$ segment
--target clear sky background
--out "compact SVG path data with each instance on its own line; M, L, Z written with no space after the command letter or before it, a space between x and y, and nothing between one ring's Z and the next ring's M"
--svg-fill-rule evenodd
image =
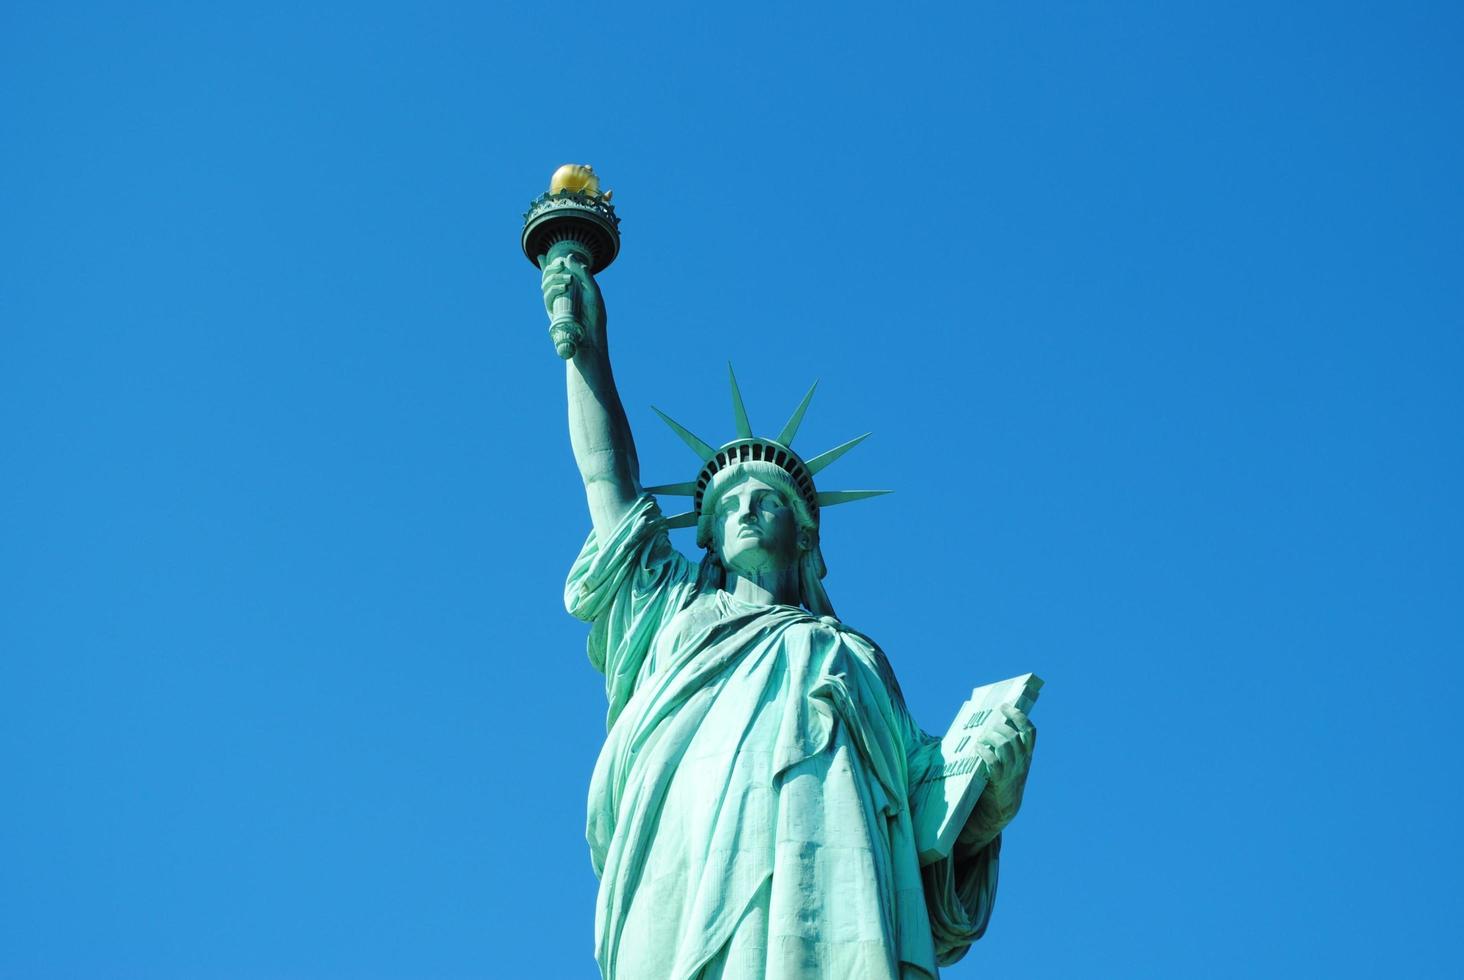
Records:
M564 427L562 367L547 339L535 272L517 249L522 212L561 162L591 161L617 194L624 251L604 276L617 372L649 483L691 479L696 461L648 409L653 402L714 442L731 435L725 362L736 363L755 427L775 432L813 378L823 379L799 444L815 451L870 429L876 434L821 479L825 488L889 486L895 495L826 513L827 586L843 617L886 647L917 720L941 731L971 686L1034 669L1049 682L1034 716L1042 734L1023 813L1008 835L993 927L949 977L1445 975L1460 970L1461 441L1464 295L1464 18L1453 3L750 5L719 11L685 5L14 3L0 13L0 976L17 978L592 978L593 877L583 839L585 789L603 735L604 693L560 590L588 525Z

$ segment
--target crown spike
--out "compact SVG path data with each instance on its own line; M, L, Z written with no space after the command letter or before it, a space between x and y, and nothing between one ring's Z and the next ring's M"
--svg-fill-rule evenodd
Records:
M894 492L889 490L866 490L862 491L822 491L817 493L817 502L820 508L866 499Z
M662 495L694 496L697 488L696 481L654 486L644 488L647 493Z
M778 436L776 441L785 446L791 448L793 440L802 422L818 384L816 380L795 410L793 414Z
M806 462L810 475L815 475L870 436L873 433L866 433L814 457Z
M698 521L698 514L694 511L690 511L667 518L664 521L666 527L671 529L692 527L696 525Z
M728 366L730 385L737 436L741 438L750 438L753 434L739 387L730 360Z
M703 462L710 460L717 451L653 405L652 410L700 457Z

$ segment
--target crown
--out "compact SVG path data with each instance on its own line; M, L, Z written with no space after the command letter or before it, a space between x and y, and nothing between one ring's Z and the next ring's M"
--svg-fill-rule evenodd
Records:
M754 436L732 366L728 364L736 437L716 449L654 406L652 410L699 456L703 465L694 481L645 488L651 494L688 496L692 498L692 510L667 518L666 525L673 528L696 526L701 513L704 496L714 476L722 470L752 461L772 463L787 472L817 524L821 508L869 498L891 492L886 490L817 491L813 477L868 437L866 433L806 460L792 450L792 444L817 387L816 380L776 438Z

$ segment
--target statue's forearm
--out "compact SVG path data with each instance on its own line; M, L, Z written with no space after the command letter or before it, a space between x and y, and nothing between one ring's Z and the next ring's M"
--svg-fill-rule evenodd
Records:
M986 846L999 835L1012 820L1020 807L1020 794L1002 793L999 788L987 785L965 826L958 837L955 850L959 856L971 856Z
M608 357L602 350L587 346L581 348L567 364L568 416L571 444L584 485L592 521L599 537L607 536L640 493L639 466L631 431L615 385Z

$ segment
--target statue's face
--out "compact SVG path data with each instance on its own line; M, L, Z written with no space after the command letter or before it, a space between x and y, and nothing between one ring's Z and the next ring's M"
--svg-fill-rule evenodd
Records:
M750 475L728 487L716 501L712 524L714 546L724 567L739 574L750 575L762 572L775 572L794 566L808 546L808 536L798 526L795 512L779 490Z

